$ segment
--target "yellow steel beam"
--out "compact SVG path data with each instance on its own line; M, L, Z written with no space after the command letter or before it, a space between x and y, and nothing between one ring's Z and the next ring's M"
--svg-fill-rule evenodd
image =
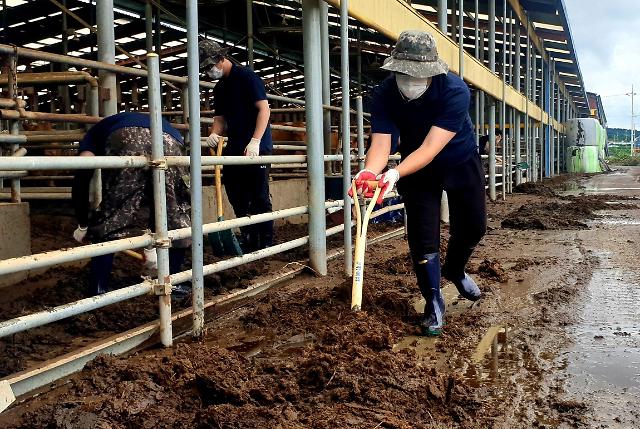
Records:
M403 0L349 0L349 15L369 27L383 34L393 40L397 40L401 32L408 29L418 29L430 32L435 38L439 55L449 66L453 72L459 72L459 50L458 45ZM464 77L466 81L498 100L503 98L503 84L501 79L493 73L478 60L467 52L464 52ZM525 114L527 103L529 104L529 116L534 120L549 123L549 116L539 107L509 85L504 88L504 96L506 104L515 108ZM324 0L338 9L341 0ZM554 121L554 127L562 132L560 124Z
M541 40L529 22L525 12L521 5L519 0L508 0L509 3L513 10L513 11L517 18L522 24L526 30L529 36L529 38L542 56L542 57L549 65L549 57L545 49ZM570 96L564 83L560 78L557 72L554 71L555 79L560 85L561 90L566 98L572 101Z

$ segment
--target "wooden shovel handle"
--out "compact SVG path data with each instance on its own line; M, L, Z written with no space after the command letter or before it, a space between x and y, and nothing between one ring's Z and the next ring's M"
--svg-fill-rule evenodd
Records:
M145 259L143 255L139 253L132 250L124 250L122 253L127 255L131 257L140 261L144 261Z
M370 181L366 181L367 184L369 188L373 189L377 189L379 185L379 181L375 180L375 181L368 180Z
M216 205L217 217L220 218L223 216L223 206L222 193L221 170L220 165L215 165L215 181L216 201ZM221 157L224 141L221 137L217 145L215 155ZM214 155L214 151L210 148L211 155Z

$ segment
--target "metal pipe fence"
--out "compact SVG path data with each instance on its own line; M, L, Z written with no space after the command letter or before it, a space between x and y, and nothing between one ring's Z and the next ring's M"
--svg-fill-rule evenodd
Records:
M275 145L274 149L308 152L308 154L274 155L250 157L216 156L201 156L200 150L192 150L190 156L164 156L162 142L160 91L161 81L174 83L186 89L188 102L183 105L184 111L164 114L187 116L188 124L175 124L176 128L189 131L189 141L199 148L203 144L200 132L202 123L211 123L211 118L200 117L199 88L212 89L216 84L199 80L197 46L197 4L195 0L188 0L188 78L159 72L159 58L153 54L148 55L149 66L148 70L0 44L0 53L15 60L19 57L89 68L110 74L124 74L148 79L153 150L151 156L102 156L94 157L56 156L0 157L0 172L17 177L30 170L54 170L151 168L154 181L155 233L146 232L140 236L8 259L0 261L0 275L56 265L117 252L151 246L158 250L158 270L156 278L97 296L65 304L43 311L0 322L0 337L4 337L123 301L149 294L158 295L162 345L169 346L173 340L171 318L171 285L191 280L194 286L193 315L193 333L200 336L204 322L202 277L309 244L311 266L321 275L326 274L326 236L345 232L344 249L349 254L351 250L351 239L347 237L353 222L345 213L345 223L328 229L323 221L328 210L349 209L352 202L346 197L338 201L324 201L324 163L342 161L345 191L353 165L364 166L364 118L371 116L364 112L361 97L355 98L356 110L351 109L348 97L344 98L344 108L323 104L318 76L308 76L304 100L269 93L267 99L305 108L285 107L279 109L282 113L300 111L306 114L307 122L304 127L273 124L272 129L308 134L308 145L286 144ZM307 168L311 191L308 205L279 210L273 212L204 224L202 217L202 172L216 165L254 165L271 164L279 168ZM247 254L205 265L202 252L203 235L298 215L310 215L309 235ZM18 120L31 119L92 124L99 121L96 96L88 116L25 111L25 102L12 91L10 99L0 99L0 114L11 123L11 134L0 134L0 142L14 145L42 141L74 141L82 134L30 136L17 134ZM192 226L168 231L164 179L165 168L177 166L190 167L192 190ZM302 0L305 44L305 62L310 70L318 70L320 63L320 0ZM343 113L343 152L339 154L323 153L322 120L324 111ZM170 275L168 268L168 247L173 240L193 239L192 269ZM491 192L495 200L495 189L508 186L516 170L503 159L502 174L495 174L495 144L491 150ZM341 4L342 38L343 48L348 42L348 6L346 1ZM495 104L497 100L492 100L489 114L492 140L495 136ZM376 211L371 218L404 208L404 204L395 204ZM490 46L495 47L495 4L490 25ZM19 180L12 180L11 197L20 200ZM31 196L42 195L59 198L69 192L35 193ZM15 71L6 81L10 89L16 85ZM349 94L349 79L343 79L343 94ZM93 83L84 73L72 78ZM352 135L357 137L357 148L349 148ZM495 50L491 49L491 67L495 71ZM345 273L349 274L350 257L345 257ZM343 68L348 69L348 58L343 57ZM350 125L350 114L356 117L355 125ZM400 156L391 156L389 160L399 160ZM388 198L398 196L393 192Z

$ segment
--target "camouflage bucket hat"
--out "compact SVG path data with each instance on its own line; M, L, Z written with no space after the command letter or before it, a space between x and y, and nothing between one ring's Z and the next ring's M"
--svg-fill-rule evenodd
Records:
M401 32L395 47L390 56L384 62L382 69L401 73L418 78L426 78L441 74L448 74L448 65L442 60L438 56L435 40L431 34L427 32L416 30L410 30Z
M215 41L211 40L201 40L198 45L199 49L200 69L215 65L225 57L227 53L228 49L223 47Z

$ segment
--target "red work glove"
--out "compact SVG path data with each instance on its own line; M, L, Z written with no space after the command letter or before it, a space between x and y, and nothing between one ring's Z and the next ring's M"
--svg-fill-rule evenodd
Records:
M368 184L369 181L376 181L377 179L375 173L366 169L364 169L359 172L355 176L354 180L358 194L367 197L371 197L375 189L370 188ZM351 197L353 197L352 188L350 188L348 194Z
M377 200L377 204L381 204L386 196L392 190L399 179L399 172L395 169L389 169L388 171L382 174L377 176L378 182L378 187L382 189Z

